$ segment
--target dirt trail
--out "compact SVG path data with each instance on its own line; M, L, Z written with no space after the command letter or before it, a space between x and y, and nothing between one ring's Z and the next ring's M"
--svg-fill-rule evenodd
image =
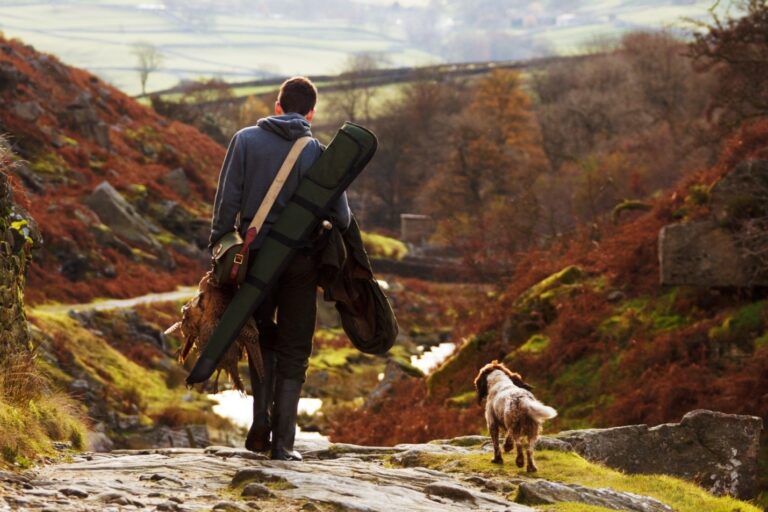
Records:
M174 291L159 293L154 293L127 299L116 299L96 300L90 303L76 304L56 304L36 306L30 309L33 312L52 314L64 314L70 311L98 311L131 308L140 305L162 302L167 302L183 300L193 297L197 291L197 287L181 287Z

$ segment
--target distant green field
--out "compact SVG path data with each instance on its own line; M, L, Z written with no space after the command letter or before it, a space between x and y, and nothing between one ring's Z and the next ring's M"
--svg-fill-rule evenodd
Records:
M262 77L265 72L280 75L297 73L312 74L340 72L349 53L364 51L385 53L396 66L411 66L435 62L437 57L408 46L397 31L385 34L342 21L294 21L255 17L218 16L210 21L212 27L205 31L191 30L161 11L140 7L141 3L112 0L98 2L79 2L60 6L28 2L0 2L0 28L7 37L17 37L43 51L54 53L67 63L88 69L129 93L139 93L140 89L132 48L136 42L147 41L159 48L164 57L162 69L150 75L147 86L149 91L173 87L181 78L218 77L230 81L241 81Z
M67 63L88 69L128 93L137 94L140 90L133 45L143 41L154 44L164 56L162 68L149 76L148 91L172 88L182 79L217 77L228 81L241 82L273 75L283 76L298 73L310 75L339 73L351 52L377 52L386 55L393 66L406 67L442 62L439 45L427 53L410 42L405 25L384 18L368 24L352 22L353 14L347 19L322 19L322 2L317 3L319 12L299 13L295 21L258 11L258 2L234 2L241 6L237 14L213 14L214 10L198 9L194 18L187 19L177 11L165 8L164 0L3 0L0 4L0 28L7 37L17 37L41 50L55 54ZM558 22L544 25L510 27L503 32L539 42L559 54L577 54L596 39L619 36L628 30L680 26L684 17L703 19L713 0L585 0L572 7L569 2L552 3ZM366 3L381 9L393 4L388 0L367 0L358 7L367 10ZM414 0L402 4L424 8L428 1ZM263 89L248 91L238 91L238 95L260 93ZM189 5L209 5L196 0L188 0ZM453 36L449 30L443 37Z

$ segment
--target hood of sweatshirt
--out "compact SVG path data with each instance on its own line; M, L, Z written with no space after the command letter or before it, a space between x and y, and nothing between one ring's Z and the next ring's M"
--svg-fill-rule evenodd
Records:
M267 130L276 134L287 140L292 141L304 136L311 136L310 123L301 115L297 113L290 113L277 116L272 116L258 120L257 126L263 129Z

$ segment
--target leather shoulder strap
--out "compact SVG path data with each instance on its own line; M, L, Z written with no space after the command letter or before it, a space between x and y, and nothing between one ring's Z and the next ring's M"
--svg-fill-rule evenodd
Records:
M255 229L255 234L260 230L285 183L299 156L312 137L304 136L296 140L282 164L274 180L270 186L262 202L248 227L248 231Z

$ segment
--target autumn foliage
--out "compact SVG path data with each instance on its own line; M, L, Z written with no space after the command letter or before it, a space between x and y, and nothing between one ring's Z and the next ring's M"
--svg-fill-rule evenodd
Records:
M181 254L176 243L169 243L162 248L168 256L163 264L145 247L116 248L97 240L105 232L99 220L83 202L101 181L107 181L142 210L141 199L148 211L162 204L175 203L191 217L207 218L213 196L217 171L224 154L222 147L190 126L167 120L89 73L62 64L55 57L39 53L18 41L0 39L2 76L0 80L0 128L8 137L18 158L14 168L17 201L31 212L43 236L44 243L30 270L26 293L29 304L50 301L88 301L96 297L123 297L173 289L182 284L197 282L204 262L188 251ZM188 194L162 178L174 169L182 169L188 184ZM195 240L181 240L194 247ZM172 240L174 233L165 233Z

